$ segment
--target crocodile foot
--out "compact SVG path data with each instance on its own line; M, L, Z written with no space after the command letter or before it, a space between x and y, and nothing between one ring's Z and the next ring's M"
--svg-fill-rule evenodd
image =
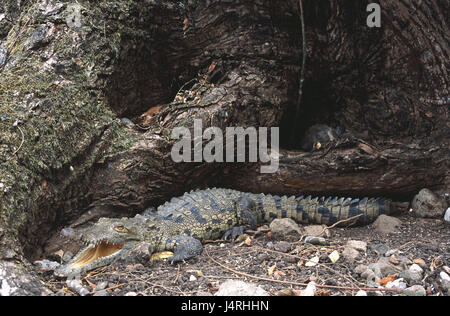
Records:
M233 243L235 239L244 233L244 230L245 226L236 226L231 229L227 231L226 231L222 237L223 240L227 240L231 235L231 240Z
M174 244L174 253L172 257L167 258L168 262L172 264L183 261L188 259L193 258L201 254L203 249L201 242L197 239L187 236L176 236L167 241Z

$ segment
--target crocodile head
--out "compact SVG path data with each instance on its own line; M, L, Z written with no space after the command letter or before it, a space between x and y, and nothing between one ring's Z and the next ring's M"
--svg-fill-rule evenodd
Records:
M124 218L120 219L112 218L100 218L97 223L83 232L82 240L87 245L66 264L55 270L55 275L65 277L72 275L82 274L93 269L110 264L115 259L125 252L130 249L138 242L142 240L139 228L142 223L140 218Z

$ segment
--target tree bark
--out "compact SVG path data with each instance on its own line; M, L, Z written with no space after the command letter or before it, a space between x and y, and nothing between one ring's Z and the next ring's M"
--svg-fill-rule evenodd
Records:
M304 1L307 49L303 53L298 1L223 1L175 2L89 1L81 1L81 26L71 26L67 2L51 1L28 4L0 46L6 51L0 79L0 204L0 263L0 276L12 284L12 264L37 255L43 242L50 232L77 219L88 210L98 215L130 215L190 189L211 186L224 186L246 191L285 194L315 193L320 194L382 195L408 197L424 187L446 189L450 182L448 161L449 147L449 30L445 20L450 6L447 1L382 1L382 28L370 30L366 23L368 1ZM170 155L175 140L170 136L174 127L185 126L191 128L194 118L202 119L203 127L251 126L262 127L280 126L282 142L279 173L259 174L259 164L199 163L174 163ZM312 153L300 152L298 142L307 128L316 123L324 123L346 131L337 144ZM126 128L118 119L126 117L141 122L139 116L154 106L162 106L145 127ZM294 122L302 53L307 54L299 121ZM298 136L294 143L287 141L295 125Z

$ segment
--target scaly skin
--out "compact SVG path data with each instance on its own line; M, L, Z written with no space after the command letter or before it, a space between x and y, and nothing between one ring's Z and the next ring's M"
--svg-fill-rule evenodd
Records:
M357 220L357 224L368 224L381 214L389 214L390 208L390 200L382 198L372 199L351 199L298 197L284 197L260 194L245 193L228 189L214 189L191 191L160 206L155 216L146 216L138 215L132 218L112 219L102 218L91 228L83 234L83 238L89 245L78 253L69 263L55 271L56 275L67 276L77 273L81 274L98 267L110 264L114 259L124 254L138 242L145 241L152 246L154 252L167 251L174 251L174 256L168 259L171 263L180 261L197 256L202 252L201 241L231 236L233 240L242 233L244 227L255 227L258 223L269 222L275 218L291 218L300 223L314 223L330 225L338 221L362 214Z

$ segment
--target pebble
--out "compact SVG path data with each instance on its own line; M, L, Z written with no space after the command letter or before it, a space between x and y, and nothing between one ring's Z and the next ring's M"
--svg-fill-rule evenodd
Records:
M346 247L350 247L358 251L362 252L366 252L367 248L367 243L363 241L354 240L350 240L346 243Z
M189 281L191 282L196 281L197 281L197 279L194 275L190 275Z
M390 250L388 246L384 244L380 243L378 244L372 244L368 247L377 253L378 255L382 256L386 255L389 251Z
M386 276L391 274L395 274L401 271L401 268L394 265L389 262L389 258L385 257L381 257L376 263L373 263L369 265L369 269L370 269L380 278L382 278Z
M238 280L227 280L219 286L219 290L215 294L215 296L270 296L265 290L260 287L253 284Z
M329 245L329 242L324 238L323 237L307 236L305 239L305 243L309 243L309 244L325 246Z
M414 285L408 288L407 288L403 291L403 295L408 296L426 296L426 291L424 287L420 285Z
M353 262L360 258L361 256L360 252L355 249L351 247L345 247L342 253L343 257L349 262Z
M450 207L448 208L447 209L444 216L444 221L448 224L450 225Z
M403 278L399 278L395 280L387 283L385 287L388 288L400 289L403 290L407 288L407 284L405 283Z
M368 266L363 264L359 264L354 270L357 274L361 275L363 273L368 269Z
M301 236L302 234L301 230L296 222L290 218L282 218L280 219L274 219L270 224L270 229L272 234L274 238L277 238L289 236Z
M314 281L310 281L312 282L309 282L305 289L301 291L300 292L299 296L315 296L315 293L317 289L316 284Z
M86 296L88 293L89 295L89 290L82 286L81 281L76 279L66 280L66 285L71 289L73 290L81 296Z
M412 204L413 213L416 217L427 218L441 218L442 214L444 214L446 207L447 209L447 204L445 199L440 197L432 192L431 190L425 188L420 191L413 199Z
M359 290L356 294L355 296L368 296L366 291L362 290Z
M109 293L105 290L99 290L99 291L93 294L93 296L101 296L106 297L104 296L109 296Z
M376 232L383 234L387 234L399 232L399 229L398 229L401 225L401 220L395 217L389 216L382 214L375 221L372 225L372 226Z
M305 235L309 236L318 237L324 232L324 226L320 225L308 225L303 227L304 231L305 231Z
M317 256L314 257L308 260L305 264L306 267L312 267L316 266L319 262L320 258Z
M413 272L414 273L419 273L421 276L423 272L423 270L418 264L414 264L410 266L409 271Z
M279 251L283 253L288 253L291 249L291 244L289 242L285 241L281 241L274 244L274 250Z

